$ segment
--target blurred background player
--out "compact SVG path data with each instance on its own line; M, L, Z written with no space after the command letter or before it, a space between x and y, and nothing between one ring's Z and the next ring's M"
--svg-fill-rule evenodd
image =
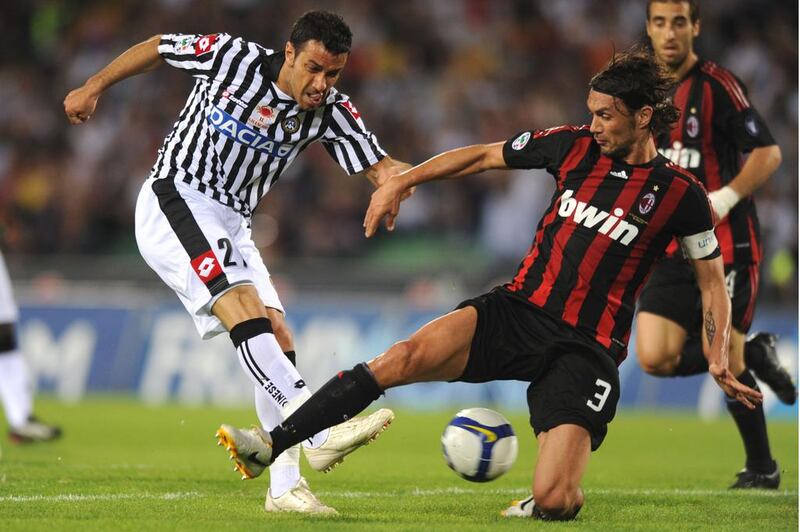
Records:
M796 401L797 390L788 372L780 365L775 348L775 334L759 333L744 341L752 322L759 283L759 270L762 254L758 220L752 194L768 180L781 163L781 152L764 121L748 100L746 88L733 74L711 61L700 58L694 50L694 40L700 33L699 9L695 0L648 0L646 32L657 57L679 81L673 103L682 110L680 120L670 133L657 137L659 151L697 176L705 184L717 220L716 231L725 264L726 282L733 308L730 350L730 368L739 381L753 388L758 387L748 368L773 389L783 403L792 404ZM678 246L673 242L667 258L658 264L641 295L637 320L636 351L640 365L648 373L658 376L688 376L708 371L697 329L702 320L700 294L689 262L681 257ZM780 482L779 468L771 455L763 407L759 404L752 410L729 398L726 404L737 425L746 450L746 465L731 488L777 488ZM750 155L741 163L746 152Z
M14 443L28 443L49 441L58 438L61 434L61 428L44 423L33 416L33 391L25 361L17 343L16 326L18 319L18 309L13 297L10 280L2 253L0 253L0 396L9 426L9 439Z
M363 173L377 186L394 173L410 166L388 158L348 97L334 88L349 57L352 33L340 16L328 12L312 11L297 19L283 50L275 51L225 33L204 35L160 34L132 47L67 95L63 106L71 124L84 124L94 113L99 96L114 83L166 63L192 74L197 80L172 131L165 139L149 178L141 188L136 209L136 238L141 253L148 264L178 296L195 321L198 332L206 339L228 330L243 369L255 386L256 411L263 428L275 427L311 395L295 367L294 339L283 317L284 310L251 234L251 216L258 204L300 152L313 142L321 140L328 152L348 174ZM392 412L384 408L367 417L354 419L309 438L303 445L310 465L317 470L328 470L361 445L375 437L393 420ZM314 497L299 471L299 448L294 448L285 459L272 465L265 510L316 513L337 513ZM216 433L245 479L259 476L268 465L252 448L258 444L258 433L224 426Z

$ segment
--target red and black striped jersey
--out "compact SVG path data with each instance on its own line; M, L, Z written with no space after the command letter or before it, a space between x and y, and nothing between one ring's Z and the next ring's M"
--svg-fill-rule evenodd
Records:
M743 163L743 155L756 148L776 144L765 122L748 100L746 88L732 73L711 61L700 59L679 84L674 95L674 103L682 112L677 126L668 134L656 140L659 151L674 162L689 170L702 181L708 191L718 190L730 182L739 172ZM742 264L759 263L761 259L760 229L754 201L750 196L742 199L715 228L725 264ZM678 252L678 243L672 243L667 254Z
M506 165L512 168L545 168L556 178L556 188L549 205L536 230L532 245L512 280L503 287L506 291L570 325L608 350L620 363L625 357L638 293L649 275L654 261L662 256L673 237L680 237L684 245L691 241L696 248L686 252L695 258L712 258L720 255L713 231L713 215L706 193L698 180L660 154L647 164L633 165L602 155L587 126L563 126L541 131L523 132L504 143L503 152Z

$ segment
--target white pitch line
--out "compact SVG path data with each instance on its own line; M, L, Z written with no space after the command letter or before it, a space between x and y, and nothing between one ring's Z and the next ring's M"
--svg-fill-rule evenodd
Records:
M418 487L410 490L378 491L373 492L361 491L321 491L316 494L322 497L338 497L352 499L410 497L429 497L459 495L476 495L483 494L511 496L529 495L529 490L522 488L481 489L453 487L445 488L423 489ZM678 496L709 497L731 496L736 497L761 497L796 498L799 493L795 490L770 491L766 490L723 490L681 489L617 489L589 488L584 491L589 495L619 495L643 497L674 497ZM92 502L122 500L175 500L213 497L213 494L204 494L197 492L172 492L160 494L146 492L142 493L37 495L29 496L0 496L0 503L5 502L25 503L30 502Z
M62 494L58 495L8 496L0 496L0 502L88 502L103 501L126 500L175 500L197 498L203 496L197 492L174 492L157 494L145 492L143 493L90 494Z
M729 490L673 489L614 489L590 488L584 490L587 495L619 495L649 497L702 496L777 497L797 497L798 493L796 490L783 490L779 491L761 490ZM317 495L321 496L351 498L394 497L408 496L419 497L425 497L449 495L476 495L480 494L503 495L526 495L530 493L529 489L518 488L484 489L452 487L428 489L416 488L410 491L384 491L372 492L350 491L326 491L318 492Z

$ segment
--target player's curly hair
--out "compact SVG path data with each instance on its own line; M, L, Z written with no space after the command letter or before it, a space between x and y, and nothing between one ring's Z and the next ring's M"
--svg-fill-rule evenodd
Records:
M349 27L339 15L325 11L308 11L294 23L289 40L296 49L301 49L304 43L310 40L316 40L322 42L326 50L336 55L349 52L352 44L352 33Z
M640 46L615 55L604 69L595 75L589 83L590 89L619 98L632 112L638 110L645 106L653 107L653 115L648 128L657 136L670 131L680 118L680 110L672 104L671 94L677 82L670 74L655 58L651 52Z

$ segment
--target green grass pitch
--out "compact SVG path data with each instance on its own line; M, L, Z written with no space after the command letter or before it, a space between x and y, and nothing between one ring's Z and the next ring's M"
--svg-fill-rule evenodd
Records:
M12 446L3 438L0 462L0 530L371 530L477 530L546 527L606 530L798 530L798 431L797 422L775 422L770 425L771 447L783 470L780 491L729 492L726 488L743 462L743 451L731 420L704 422L685 414L622 412L612 424L604 446L593 455L584 481L587 503L574 523L545 523L499 517L499 512L513 499L526 496L537 449L524 412L509 416L520 438L520 456L510 472L494 482L476 485L460 479L446 467L440 451L439 436L453 412L423 413L400 411L394 424L376 442L352 455L332 473L325 475L302 468L317 496L340 511L340 516L321 518L263 512L267 478L239 481L223 450L215 446L214 431L220 422L248 425L256 419L251 410L174 406L147 406L129 399L96 397L73 406L41 400L37 409L42 417L63 424L66 436L59 442L34 446Z

